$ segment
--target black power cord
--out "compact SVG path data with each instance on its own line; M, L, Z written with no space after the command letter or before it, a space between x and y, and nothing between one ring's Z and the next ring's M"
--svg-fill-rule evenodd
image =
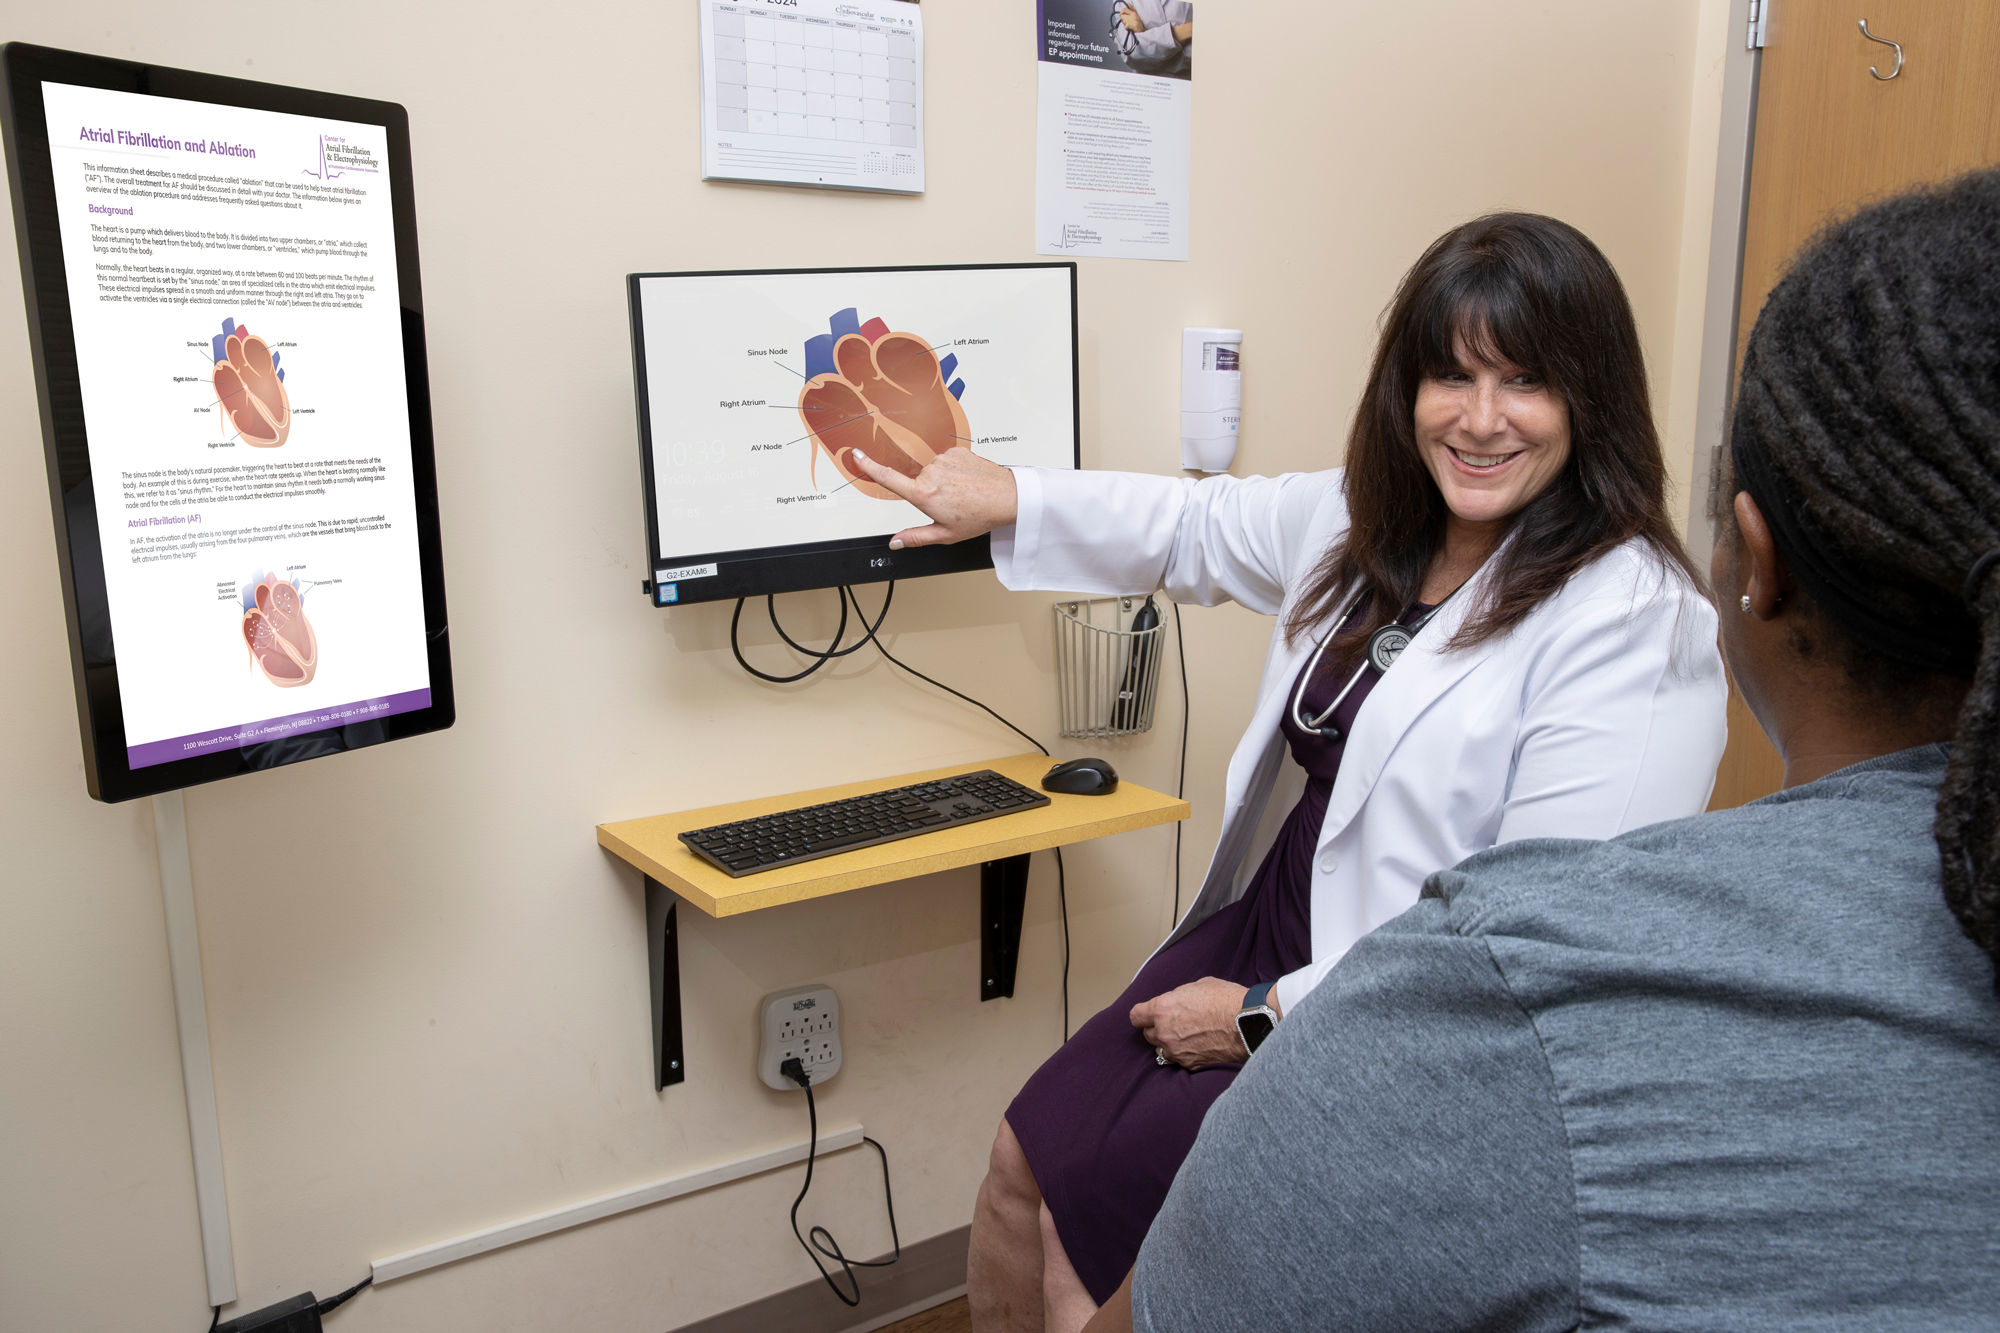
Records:
M840 619L829 647L823 652L807 648L793 640L781 626L775 612L775 594L767 594L767 613L774 629L785 643L801 654L815 659L811 665L796 674L782 676L764 672L749 664L740 647L738 631L745 598L738 599L731 621L731 645L733 655L746 672L767 682L784 684L793 683L809 676L831 661L852 654L873 639L873 629L867 627L865 615L861 616L865 637L848 648L839 648L847 628L851 590L843 585L837 590L840 595ZM874 628L878 628L887 614L893 597L894 581L889 582L882 609ZM857 615L861 614L857 598L853 603Z
M892 1191L885 1148L871 1137L863 1136L863 1142L875 1148L881 1159L887 1212L892 1235L893 1253L889 1259L877 1261L849 1260L827 1228L816 1225L803 1235L798 1229L798 1212L812 1184L817 1138L816 1109L810 1079L797 1057L781 1063L780 1073L806 1091L809 1115L809 1147L805 1181L791 1208L791 1225L795 1235L829 1287L842 1302L850 1307L859 1306L861 1294L855 1267L888 1267L900 1260L900 1241L894 1216ZM844 1292L820 1260L822 1254L838 1263L854 1295Z
M364 1289L372 1285L373 1274L343 1292L319 1302L316 1307L317 1313L323 1316L355 1296Z
M893 580L884 601L882 613L872 627L865 627L863 632L866 640L874 642L883 657L904 671L952 695L981 709L1026 740L1045 756L1051 756L1046 746L987 705L928 676L895 657L878 638L876 633L887 613L889 598L893 593ZM852 588L843 588L843 592L853 600L857 615L860 615L860 603Z
M872 641L883 657L905 672L981 709L1019 735L1046 756L1050 754L1046 746L985 704L946 685L917 670L890 653L877 636L892 604L895 580L887 583L883 605L871 626L852 586L842 585L836 589L841 598L841 617L827 651L815 650L797 643L783 629L775 616L775 596L766 597L772 625L786 644L803 655L815 659L813 665L794 675L780 676L763 672L751 666L743 656L738 639L738 628L745 599L739 599L731 620L731 645L733 654L747 672L758 678L775 683L791 683L810 675L828 662L851 654ZM861 622L861 639L845 649L838 647L846 631L850 600L855 615Z
M1069 992L1069 979L1071 955L1066 900L1066 881L1061 848L1057 846L1054 850L1058 872L1059 906L1063 945L1063 967L1061 988L1064 1044L1070 1039Z
M1191 701L1188 685L1184 630L1180 605L1173 603L1181 682L1183 687L1183 715L1179 765L1176 798L1184 801ZM1182 869L1182 837L1185 820L1176 820L1175 828L1174 902L1173 922L1176 926L1180 919L1180 908Z
M980 708L1026 739L1046 756L1050 755L1047 747L985 704L943 684L916 670L892 655L876 636L875 632L880 626L887 613L888 599L885 595L884 607L874 626L864 630L865 638L874 642L884 658L910 674ZM1062 1007L1064 1042L1070 1039L1069 994L1069 979L1071 956L1066 900L1066 877L1061 848L1056 846L1053 850L1058 869L1059 909L1063 941ZM862 614L857 596L854 601L857 616ZM844 593L854 598L851 588L843 588Z
M305 1307L298 1302L312 1300L312 1294L308 1292L299 1297L237 1317L231 1321L231 1328L243 1327L246 1320L251 1322L250 1326L260 1329L291 1328L296 1319L304 1314ZM335 1296L315 1302L311 1307L316 1321L351 1299L374 1282L373 1273L358 1283ZM215 1333L220 1327L220 1311L222 1306L213 1306L210 1333Z

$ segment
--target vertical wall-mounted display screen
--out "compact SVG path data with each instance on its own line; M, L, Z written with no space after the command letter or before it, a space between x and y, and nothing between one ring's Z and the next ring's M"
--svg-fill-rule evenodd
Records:
M406 127L401 107L14 46L7 48L9 161L23 254L93 794L113 800L449 726L452 713Z

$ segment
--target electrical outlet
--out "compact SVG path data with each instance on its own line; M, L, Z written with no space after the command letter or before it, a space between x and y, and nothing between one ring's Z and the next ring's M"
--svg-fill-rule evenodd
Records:
M818 1086L838 1073L843 1059L839 1031L839 1002L832 988L813 984L769 995L761 1003L761 1040L758 1071L765 1085L780 1091L798 1090L798 1085L779 1072L785 1060L798 1057L812 1084Z

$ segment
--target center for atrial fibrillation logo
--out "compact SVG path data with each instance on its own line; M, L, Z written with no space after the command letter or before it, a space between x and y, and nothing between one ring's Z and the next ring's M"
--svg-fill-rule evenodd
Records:
M969 423L960 402L966 384L951 377L958 364L954 353L940 359L927 340L911 332L892 332L882 319L872 318L862 325L854 308L835 313L829 320L830 332L805 341L807 381L797 407L815 442L813 480L817 487L816 462L822 449L857 492L875 499L894 500L898 497L867 479L852 463L856 453L913 479L928 462L952 447L972 444Z

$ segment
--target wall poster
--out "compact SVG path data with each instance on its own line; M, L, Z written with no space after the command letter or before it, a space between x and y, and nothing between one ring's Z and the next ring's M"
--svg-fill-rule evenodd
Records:
M1041 254L1187 260L1194 6L1186 0L1038 0L1038 85L1036 251Z

